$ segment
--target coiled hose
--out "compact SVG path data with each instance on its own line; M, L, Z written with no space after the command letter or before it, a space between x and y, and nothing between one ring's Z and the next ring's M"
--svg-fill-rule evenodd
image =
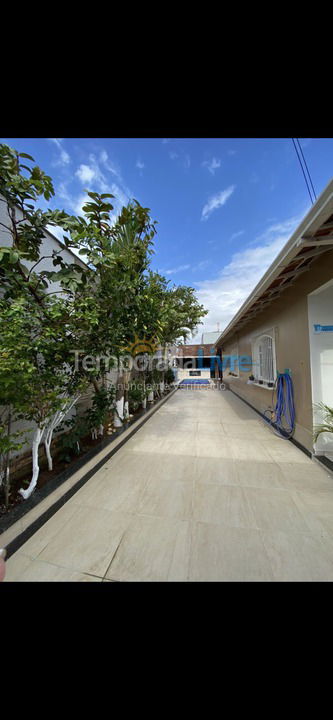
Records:
M276 390L276 404L274 409L267 409L264 413L265 419L269 423L276 434L286 439L290 438L293 434L295 429L295 411L293 385L291 377L289 373L280 373L277 378L273 389L272 400L272 406L273 404L274 391ZM271 413L271 417L269 420L266 416L267 411Z

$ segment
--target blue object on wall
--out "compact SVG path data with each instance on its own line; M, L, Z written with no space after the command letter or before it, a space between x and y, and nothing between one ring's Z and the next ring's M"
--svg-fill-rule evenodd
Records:
M314 331L315 333L324 332L333 332L333 325L326 325L314 324Z

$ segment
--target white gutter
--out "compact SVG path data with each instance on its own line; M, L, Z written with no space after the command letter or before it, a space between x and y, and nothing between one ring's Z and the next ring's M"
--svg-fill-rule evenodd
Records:
M276 258L228 325L222 332L215 343L215 347L226 337L248 309L254 301L260 297L270 285L284 267L288 266L292 260L300 251L303 244L302 239L305 234L310 235L315 233L325 221L333 212L333 178L328 184L308 213L282 249ZM315 246L316 242L314 239L313 243Z

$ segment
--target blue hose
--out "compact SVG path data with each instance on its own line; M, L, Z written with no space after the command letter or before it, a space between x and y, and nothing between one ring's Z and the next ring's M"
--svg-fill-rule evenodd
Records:
M276 404L274 410L270 410L271 416L270 423L281 437L289 438L293 435L295 428L295 413L294 396L292 380L289 373L280 373L276 381Z
M291 437L295 429L295 411L293 386L291 376L287 373L278 374L276 392L277 396L275 410L275 426L279 433L284 437Z

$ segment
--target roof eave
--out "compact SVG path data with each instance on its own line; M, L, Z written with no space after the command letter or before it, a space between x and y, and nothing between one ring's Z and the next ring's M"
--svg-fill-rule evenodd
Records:
M261 296L278 275L282 268L288 265L297 254L299 252L302 241L302 237L306 234L315 233L325 220L325 216L329 216L333 211L333 178L321 194L292 235L256 286L227 326L219 336L215 343L216 347L220 344L232 330L239 321L245 312L250 306L253 301Z

